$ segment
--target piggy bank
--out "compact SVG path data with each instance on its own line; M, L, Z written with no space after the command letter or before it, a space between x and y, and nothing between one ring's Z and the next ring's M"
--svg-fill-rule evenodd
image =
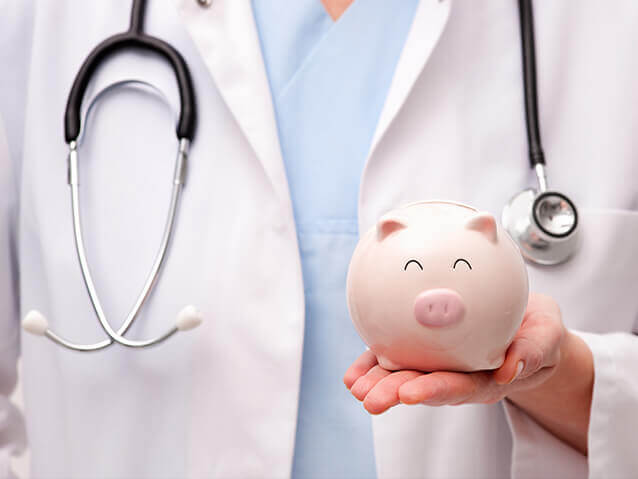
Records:
M381 217L375 227L363 235L356 248L349 267L347 282L348 307L354 324L362 339L376 355L380 366L389 370L399 369L469 371L498 368L503 362L505 353L522 321L528 298L528 281L526 267L517 246L505 231L500 228L492 215L458 203L439 201L427 201L411 204L392 211Z

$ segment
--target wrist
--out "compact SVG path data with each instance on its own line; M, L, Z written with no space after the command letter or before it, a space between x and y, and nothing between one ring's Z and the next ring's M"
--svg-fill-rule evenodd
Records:
M514 383L511 392L506 396L512 401L516 403L523 402L527 399L531 401L537 400L537 395L549 394L554 393L558 390L570 389L578 378L579 372L582 378L583 371L579 371L579 365L581 361L578 358L583 355L581 347L582 340L565 328L565 330L559 349L558 359L555 365L540 371L535 375L542 378L542 382L534 381L534 375L527 380L521 380L518 384ZM546 374L538 374L544 372Z
M593 356L589 348L582 339L567 330L560 348L560 358L553 371L542 384L526 387L525 380L506 397L551 432L585 454L587 450L587 433L588 429L594 378Z

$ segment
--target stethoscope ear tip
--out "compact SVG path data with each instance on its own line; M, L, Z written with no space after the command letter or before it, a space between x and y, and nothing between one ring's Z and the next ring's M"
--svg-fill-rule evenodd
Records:
M178 313L177 317L176 326L177 330L182 331L187 331L195 328L201 324L203 320L203 315L201 311L200 311L192 305L187 305Z
M48 329L48 321L43 314L36 310L30 310L25 316L22 321L22 328L26 331L32 334L41 336L45 334Z

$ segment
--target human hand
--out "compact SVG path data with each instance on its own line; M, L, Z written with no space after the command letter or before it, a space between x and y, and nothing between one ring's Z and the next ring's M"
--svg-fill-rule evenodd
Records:
M409 404L421 403L433 406L473 403L494 403L516 392L536 388L547 380L555 371L560 361L567 332L562 322L559 307L551 297L538 294L531 294L521 326L508 350L503 365L496 370L467 373L444 371L425 373L411 370L387 371L377 364L376 356L370 351L364 352L350 367L344 375L344 384L371 414L379 414L400 403Z

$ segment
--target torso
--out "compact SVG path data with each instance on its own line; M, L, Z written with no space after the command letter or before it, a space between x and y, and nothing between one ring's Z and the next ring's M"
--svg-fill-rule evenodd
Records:
M242 68L258 68L245 57L251 30L226 28L214 6L184 22L168 4L149 2L149 31L179 47L191 67L200 105L200 120L176 236L159 287L130 337L143 337L165 329L185 302L197 304L208 317L201 329L140 354L120 348L82 358L31 336L21 335L24 386L34 477L84 477L89 470L112 476L177 477L286 476L292 467L303 343L303 283L293 214L281 159L269 153L242 130L228 99L251 83ZM580 209L584 242L580 254L560 268L529 268L532 289L556 297L568 327L597 332L630 331L638 311L636 239L638 228L638 166L633 153L638 150L638 101L635 27L616 19L637 17L638 5L629 1L613 6L593 0L579 3L576 15L572 4L539 2L536 13L541 125L551 184L569 195ZM516 6L510 2L457 2L422 72L413 61L401 60L380 123L362 176L358 219L360 231L370 228L381 214L400 204L427 198L455 199L498 215L508 198L534 181L527 166ZM19 263L21 311L39 307L60 332L87 341L103 337L84 292L73 248L61 118L68 90L82 59L98 41L125 28L130 1L38 5L28 61L29 81L16 81L8 91L26 90L25 130L9 137L25 148L20 163ZM82 186L88 251L107 312L117 326L143 281L161 234L176 142L171 122L152 101L140 96L113 98L93 127L93 143L85 149ZM373 420L379 476L435 477L439 476L510 477L512 440L501 405L435 409L401 406ZM150 75L171 92L173 77L168 67L155 59L131 53L98 73L104 82L131 75ZM406 59L432 45L427 37L436 27L426 23L450 2L421 2ZM236 68L220 70L217 63L224 53L215 41L221 37L235 57ZM274 124L276 118L253 108L262 100L247 95L241 106ZM552 462L530 453L527 473ZM228 19L243 18L242 3L227 3ZM198 18L210 19L210 27L194 35ZM230 78L237 91L220 90L220 83ZM587 467L585 458L573 457L574 467ZM252 131L266 132L269 122L260 122ZM414 85L405 79L417 68ZM181 9L200 8L189 0Z

